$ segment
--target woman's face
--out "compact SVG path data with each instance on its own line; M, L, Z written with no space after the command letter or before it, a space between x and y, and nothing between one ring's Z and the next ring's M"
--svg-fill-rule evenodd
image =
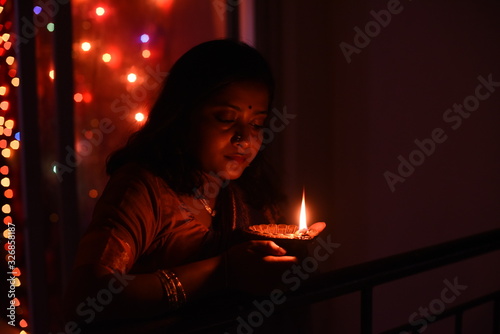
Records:
M232 180L237 179L256 156L262 144L262 133L265 120L268 114L269 95L267 87L261 83L243 81L232 83L214 95L195 113L192 138L193 150L205 173L214 174L225 180Z

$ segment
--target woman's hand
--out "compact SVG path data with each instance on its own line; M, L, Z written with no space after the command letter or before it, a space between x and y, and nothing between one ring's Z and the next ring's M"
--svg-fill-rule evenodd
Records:
M283 273L291 267L298 259L294 256L286 256L286 250L280 247L272 241L254 240L242 243L234 246L227 251L227 276L229 287L248 293L259 295L267 294L274 289L284 289L285 286L282 277Z

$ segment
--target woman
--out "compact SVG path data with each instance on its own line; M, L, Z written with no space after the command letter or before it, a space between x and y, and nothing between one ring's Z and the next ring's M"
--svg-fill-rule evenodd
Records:
M241 241L236 232L249 224L276 222L280 219L277 208L282 198L274 186L274 179L267 171L260 149L273 94L274 82L267 63L256 50L243 43L226 40L205 42L191 49L174 64L144 127L130 138L126 146L113 154L106 165L110 180L96 206L91 224L80 245L69 289L68 309L79 326L117 319L143 318L163 314L181 308L187 303L232 289L248 293L262 294L280 285L281 274L297 259L271 241ZM266 280L253 280L260 275Z

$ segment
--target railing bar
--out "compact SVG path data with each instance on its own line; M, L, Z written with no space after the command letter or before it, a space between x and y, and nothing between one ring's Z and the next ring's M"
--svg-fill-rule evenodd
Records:
M462 328L463 312L461 311L457 313L455 317L455 334L461 334L462 332Z
M500 334L500 294L499 292L496 296L495 300L494 298L493 318L493 333L496 334Z
M500 289L490 294L479 297L468 302L454 307L449 309L438 315L434 315L436 318L433 323L446 318L462 313L467 310L486 303L493 301L497 301L500 296ZM379 334L394 334L399 333L402 331L412 331L416 330L413 325L408 324L404 324L390 329L382 332ZM497 331L493 333L499 334L497 329ZM497 320L498 316L494 319ZM431 325L432 323L428 324Z
M368 287L361 290L361 334L372 334L373 322L372 324L373 318L372 310L373 308L373 287Z

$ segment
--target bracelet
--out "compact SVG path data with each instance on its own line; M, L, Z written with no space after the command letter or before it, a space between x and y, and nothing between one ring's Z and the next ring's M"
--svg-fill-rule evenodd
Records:
M158 270L157 274L162 284L164 292L164 297L168 302L170 310L176 310L186 303L187 299L184 289L176 274L171 271L163 269L164 270Z

